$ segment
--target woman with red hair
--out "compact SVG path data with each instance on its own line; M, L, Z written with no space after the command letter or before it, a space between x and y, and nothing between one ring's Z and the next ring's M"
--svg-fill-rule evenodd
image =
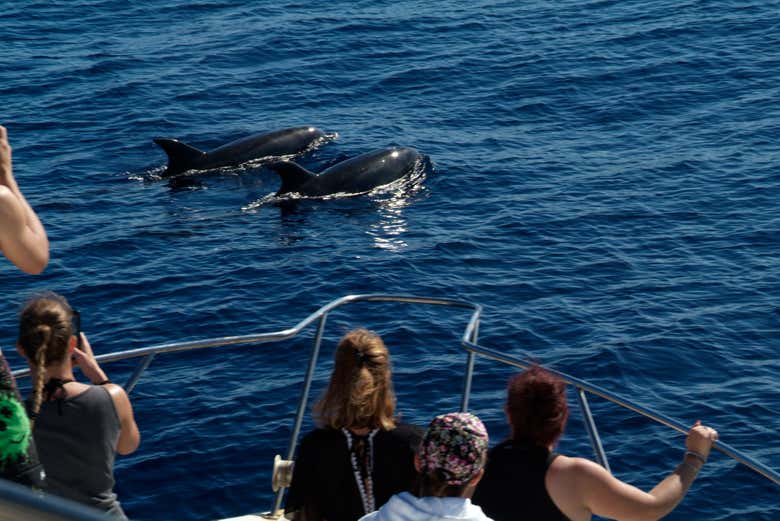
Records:
M648 493L619 480L598 464L583 458L569 457L552 452L565 427L568 415L564 380L538 366L534 367L510 379L505 411L512 431L512 437L490 450L484 476L473 497L473 502L481 507L485 513L496 521L519 519L574 521L588 521L593 514L613 519L656 520L670 513L683 498L708 456L712 445L718 436L716 431L697 422L688 433L683 461L664 479Z

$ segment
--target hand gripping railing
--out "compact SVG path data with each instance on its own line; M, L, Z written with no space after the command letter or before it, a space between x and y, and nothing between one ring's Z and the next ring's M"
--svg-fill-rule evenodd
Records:
M125 385L127 392L131 392L144 372L157 354L233 345L275 342L295 337L308 326L318 321L317 330L312 347L287 451L287 460L293 458L307 404L327 317L330 312L347 304L363 301L376 302L393 302L444 306L471 309L472 313L461 339L461 345L467 352L467 362L465 370L461 406L462 411L468 410L475 359L477 355L511 366L523 369L530 367L531 363L479 345L477 339L482 308L477 304L461 301L410 296L366 294L346 296L332 301L308 316L292 328L276 332L235 336L160 345L96 356L98 362L109 362L133 358L142 358ZM593 394L684 434L688 432L687 428L679 422L577 378L548 368L552 372L577 389L578 399L596 458L602 466L609 469L607 458L597 431L594 419L588 404L586 393ZM715 449L762 475L780 486L780 474L733 448L722 441L715 443ZM277 493L272 513L279 512L285 489L280 489ZM13 373L16 377L28 376L30 370L20 370Z
M584 392L591 393L656 422L671 428L685 435L690 430L681 423L662 414L646 408L618 395L574 377L552 369L545 368L576 388L596 457L602 465L608 468L603 450L595 428L595 422L586 401ZM760 474L780 486L780 474L763 464L737 450L719 439L713 447L720 452ZM469 353L476 354L518 368L525 369L531 366L532 362L524 361L481 346L463 337L462 344Z

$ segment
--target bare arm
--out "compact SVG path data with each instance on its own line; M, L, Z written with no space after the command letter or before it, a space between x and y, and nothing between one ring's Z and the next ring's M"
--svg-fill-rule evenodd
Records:
M127 394L121 386L114 384L107 384L106 387L111 395L118 414L120 419L121 429L116 449L119 454L126 455L135 451L138 447L140 443L140 433L134 418L132 406L129 398Z
M135 451L140 443L140 433L134 418L133 409L128 395L121 386L111 383L104 383L105 387L109 392L120 420L121 428L116 450L119 454L126 455ZM90 344L85 334L81 332L82 349L74 348L73 353L76 365L80 367L82 372L94 385L98 385L108 380L105 373L96 361Z
M686 455L682 463L649 492L645 492L616 478L598 464L582 458L557 458L550 467L546 481L551 497L563 512L573 519L589 519L591 514L623 521L637 521L656 520L668 514L680 503L690 487L703 463L693 456ZM717 438L717 432L710 428L697 423L689 432L686 442L687 448L700 454L706 459L712 444Z
M49 260L49 245L45 230L37 216L25 199L18 186L12 172L11 148L7 140L6 129L0 125L0 247L7 258L22 270L28 273L35 274L42 272Z

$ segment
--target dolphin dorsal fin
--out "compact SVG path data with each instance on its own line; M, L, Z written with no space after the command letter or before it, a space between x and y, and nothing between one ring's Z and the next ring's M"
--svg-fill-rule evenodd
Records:
M281 177L281 185L276 195L299 191L297 189L307 181L317 176L294 162L284 161L279 161L265 165L270 169L276 172Z
M174 175L191 169L194 162L206 154L203 151L174 139L160 138L154 138L153 141L161 147L165 151L168 156L168 166L165 172L166 176Z

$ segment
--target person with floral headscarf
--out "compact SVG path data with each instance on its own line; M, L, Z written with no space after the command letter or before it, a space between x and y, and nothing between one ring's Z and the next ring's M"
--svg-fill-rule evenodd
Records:
M477 484L482 477L488 449L488 433L479 418L469 413L449 413L433 419L418 449L415 459L415 466L418 472L418 483L415 496L408 492L402 492L391 497L389 501L377 511L362 517L359 521L410 521L423 519L427 521L446 520L471 521L491 521L477 505L472 504L470 499Z

